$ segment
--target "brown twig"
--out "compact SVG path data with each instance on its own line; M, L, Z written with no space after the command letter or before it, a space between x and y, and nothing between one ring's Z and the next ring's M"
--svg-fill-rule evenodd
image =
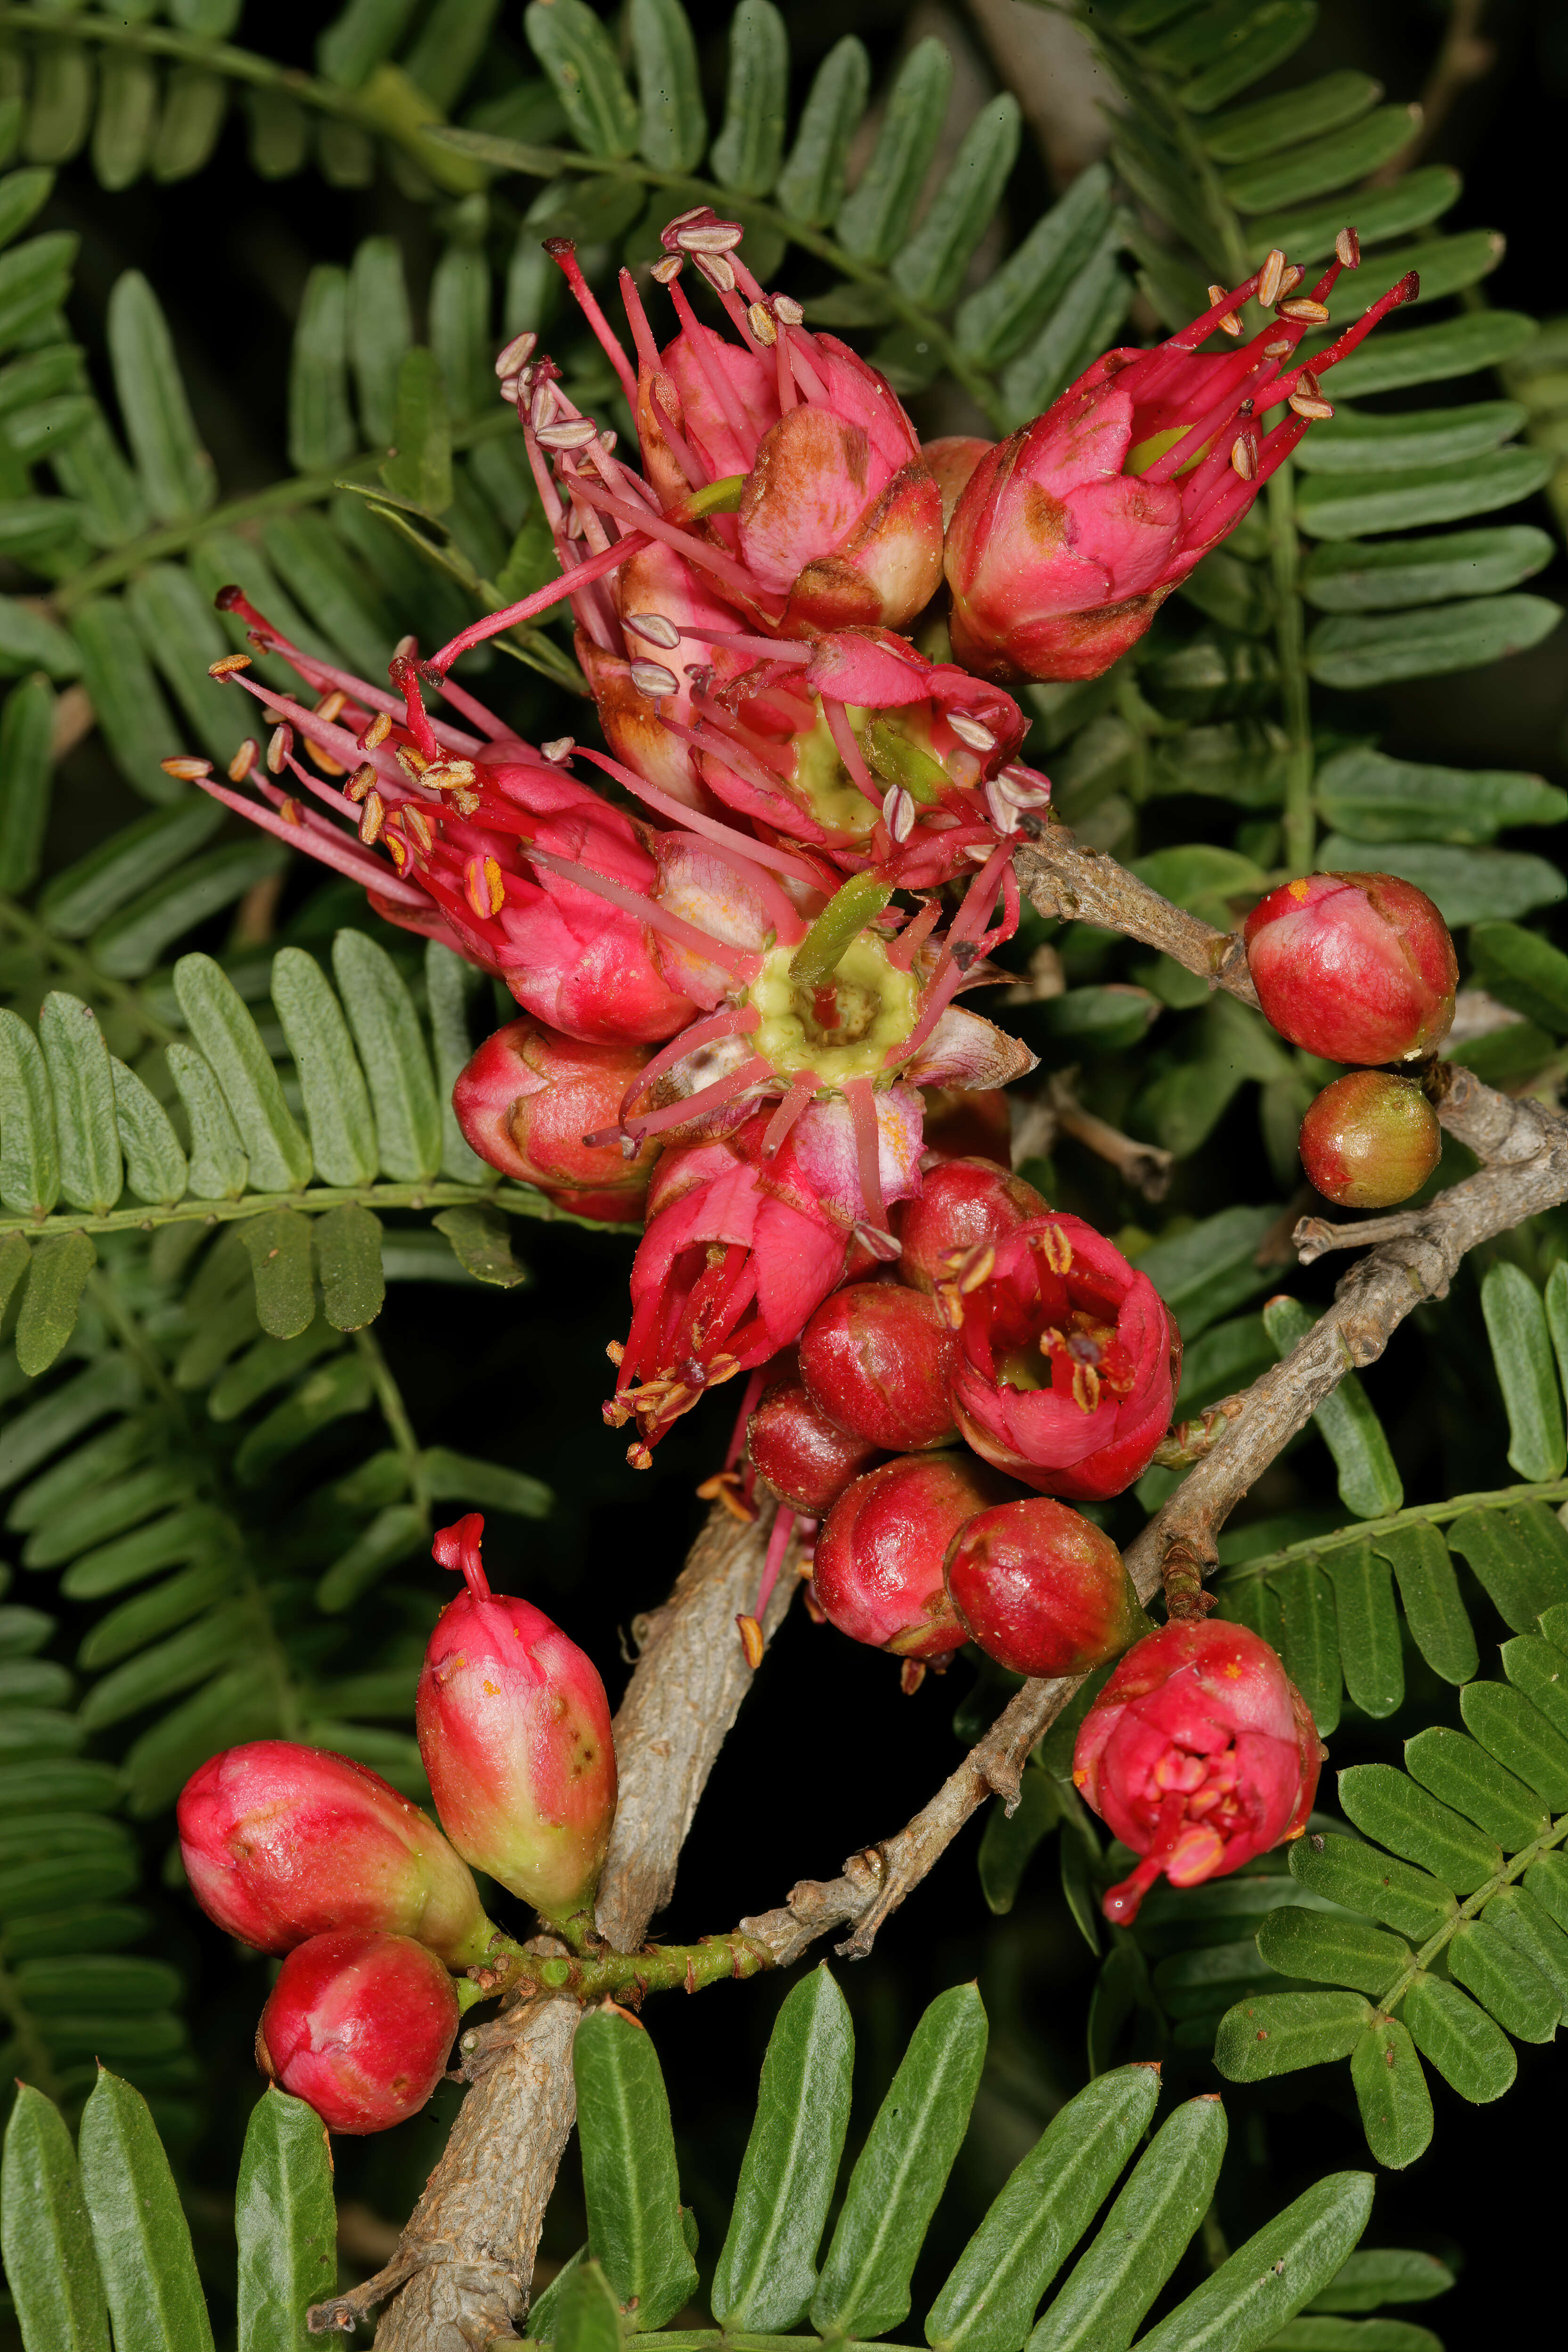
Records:
M1108 856L1081 846L1066 826L1037 821L1034 839L1018 851L1014 863L1021 887L1038 912L1121 932L1168 954L1180 964L1256 1008L1258 1002L1239 935L1223 932L1168 901Z
M468 2352L508 2337L525 2305L543 2211L575 2116L570 2050L580 2010L570 1999L537 1999L512 2007L479 2032L471 2084L445 2150L405 2231L395 2260L371 2281L311 2310L311 2330L349 2329L395 2293L377 2330L379 2352ZM667 1603L636 1626L641 1654L614 1724L621 1795L598 1906L598 1926L621 1950L638 1948L654 1912L673 1892L677 1859L703 1786L753 1677L734 1627L735 1614L753 1609L773 1515L767 1508L749 1526L715 1506ZM763 1623L769 1639L786 1612L797 1580L787 1559Z

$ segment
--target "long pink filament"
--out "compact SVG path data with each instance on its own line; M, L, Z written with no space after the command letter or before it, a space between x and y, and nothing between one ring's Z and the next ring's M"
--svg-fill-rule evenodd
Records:
M616 568L648 541L634 528L617 542L517 604L483 617L452 639L431 657L431 667L439 671L448 667L462 653L509 628L527 621L573 594L576 590Z
M760 1014L750 1006L719 1013L680 1033L638 1071L622 1098L621 1112L624 1122L633 1100L686 1058L710 1045L734 1035L752 1033L760 1024Z
M762 965L758 955L718 940L667 910L655 900L632 890L581 863L557 856L529 844L525 853L531 864L542 867L623 908L649 928L658 930L705 961L718 963L746 982L754 979Z

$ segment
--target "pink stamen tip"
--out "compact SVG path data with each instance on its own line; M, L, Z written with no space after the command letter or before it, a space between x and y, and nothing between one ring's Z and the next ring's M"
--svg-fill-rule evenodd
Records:
M480 1549L485 1519L480 1513L468 1513L453 1525L436 1533L432 1547L433 1556L440 1566L463 1574L470 1593L478 1600L488 1601L493 1597L481 1562Z
M576 302L616 373L635 418L637 410L637 377L583 274L571 239L552 237L543 240L543 248L563 271Z
M1143 1859L1127 1879L1108 1890L1102 1901L1103 1916L1113 1926L1130 1927L1136 1918L1143 1899L1159 1876L1163 1866L1163 1859L1152 1854Z

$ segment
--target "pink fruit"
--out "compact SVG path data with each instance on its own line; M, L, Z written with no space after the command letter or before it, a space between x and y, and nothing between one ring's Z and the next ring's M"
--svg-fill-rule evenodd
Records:
M1294 880L1268 894L1250 913L1244 930L1249 967L1266 1018L1289 1041L1327 1059L1366 1065L1403 1060L1435 1051L1451 1024L1458 969L1447 928L1434 903L1412 884L1385 874L1331 871Z
M1031 1676L1080 1675L1117 1656L1150 1627L1120 1554L1109 1536L1078 1512L1047 1496L1033 1496L979 1512L959 1531L948 1551L944 1571L948 1592L962 1621L983 1651L1011 1671Z
M265 2007L256 2037L257 2062L264 2075L313 2107L330 2129L354 2136L381 2131L404 2121L426 2105L441 2078L458 2022L459 2003L447 1971L426 1948L403 1936L350 1930L315 1936L289 1953Z
M832 1508L816 1543L813 1584L815 1595L831 1622L852 1638L911 1660L941 1658L960 1647L967 1637L942 1584L942 1561L952 1540L967 1519L1012 1494L1007 1483L965 1453L954 1452L901 1456L858 1477Z
M605 1687L590 1659L528 1601L491 1593L480 1560L481 1515L470 1514L436 1537L435 1554L443 1565L462 1570L468 1587L445 1609L430 1639L416 1696L416 1727L420 1750L440 1818L459 1853L548 1917L569 1918L590 1905L608 1843L616 1794L616 1760Z
M954 1353L945 1319L933 1300L897 1284L867 1281L837 1290L817 1308L800 1337L799 1358L803 1381L816 1405L838 1427L881 1451L913 1452L952 1444L957 1435L946 1389Z
M1317 1095L1302 1119L1299 1146L1305 1173L1317 1192L1338 1206L1384 1208L1409 1198L1430 1175L1441 1157L1442 1133L1436 1113L1416 1083L1383 1071L1357 1070L1331 1082Z
M308 1939L336 1929L379 1930L418 1939L455 1969L482 1960L494 1935L468 1868L426 1815L366 1767L334 1754L281 1739L232 1748L210 1759L192 1776L180 1798L177 1816L182 1854L192 1890L206 1914L228 1934L261 1951L279 1955Z

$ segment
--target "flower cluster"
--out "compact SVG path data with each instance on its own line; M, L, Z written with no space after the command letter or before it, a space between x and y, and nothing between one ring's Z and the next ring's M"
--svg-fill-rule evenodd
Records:
M418 2111L440 2080L462 2007L482 1994L486 1969L505 1941L482 1908L470 1864L571 1934L590 1910L615 1815L616 1760L604 1685L588 1658L529 1602L491 1593L479 1559L483 1518L472 1514L436 1537L436 1559L464 1574L465 1589L443 1612L427 1648L416 1704L419 1746L443 1828L362 1764L286 1740L256 1742L216 1754L194 1773L178 1801L178 1832L188 1883L207 1916L243 1944L284 1959L256 2037L261 2072L313 2105L331 2128L354 2135L383 2129Z
M1073 1673L1118 1654L1143 1622L1115 1549L1071 1504L1110 1499L1137 1478L1167 1429L1179 1369L1179 1339L1155 1291L1106 1239L972 1152L1006 1151L1003 1089L1034 1057L957 999L1002 974L987 960L1017 926L1014 850L1047 822L1050 782L1022 759L1026 723L1010 685L1097 677L1147 628L1161 602L1237 522L1314 418L1331 415L1322 376L1416 285L1403 279L1306 366L1300 348L1358 249L1349 230L1316 287L1280 253L1154 349L1106 353L1038 420L999 446L957 438L926 447L886 379L749 271L740 226L700 206L669 223L652 276L674 310L661 342L638 285L622 271L623 344L563 239L547 246L619 382L636 428L636 461L570 397L558 365L524 332L497 360L560 562L560 578L421 658L405 642L383 689L297 648L235 588L218 599L300 677L299 695L261 683L237 653L214 667L258 699L271 732L216 781L202 761L166 764L364 887L381 915L449 947L505 982L521 1012L478 1051L454 1091L462 1130L491 1166L587 1215L643 1226L607 1421L631 1429L634 1467L710 1387L744 1381L731 1454L710 1488L747 1515L759 1475L783 1500L756 1609L769 1593L793 1524L825 1520L816 1570L819 1607L851 1633L895 1651L911 1673L971 1637L1024 1673ZM465 650L566 600L605 747L520 741L452 676ZM478 1597L462 1659L512 1658ZM499 1853L510 1802L500 1783L472 1837ZM486 1735L464 1701L467 1786L485 1780ZM568 1900L543 1864L518 1865L520 1892ZM1236 312L1256 297L1268 321L1246 341ZM469 1815L430 1769L449 1827Z

